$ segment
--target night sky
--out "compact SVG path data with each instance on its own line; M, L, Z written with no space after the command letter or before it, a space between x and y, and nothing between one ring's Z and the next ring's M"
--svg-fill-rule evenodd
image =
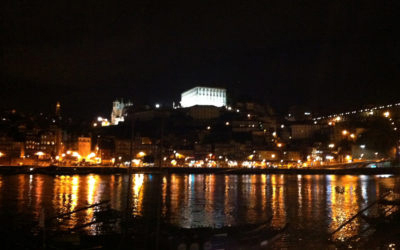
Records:
M312 110L326 111L350 108L361 105L396 102L400 101L399 46L398 38L400 29L397 25L399 9L397 1L261 1L256 4L249 1L183 1L182 5L167 1L104 1L100 0L84 1L65 0L48 1L9 0L1 4L2 36L0 109L16 108L25 111L46 111L53 107L57 100L61 101L64 112L69 115L93 117L98 114L108 115L111 110L111 101L119 96L137 103L152 103L159 102L169 104L180 99L180 92L197 85L228 87L228 93L234 100L249 99L270 104L275 108L282 111L293 105L308 105Z

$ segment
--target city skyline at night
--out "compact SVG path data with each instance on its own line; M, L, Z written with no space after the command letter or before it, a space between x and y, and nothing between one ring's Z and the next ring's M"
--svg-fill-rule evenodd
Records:
M350 109L356 106L396 103L400 77L397 69L399 49L396 39L398 32L394 25L396 19L395 8L391 2L382 3L378 9L373 1L366 1L361 5L335 3L306 3L244 4L231 2L229 6L216 2L210 6L206 3L167 4L126 2L118 4L105 0L92 5L74 1L67 5L60 2L44 6L22 2L6 2L3 9L5 38L3 42L0 107L7 109L45 111L57 101L64 103L64 112L82 117L94 113L101 113L117 96L143 103L153 104L157 102L169 104L180 99L179 94L185 90L202 83L213 83L228 90L234 100L247 99L268 104L283 112L293 105L302 105L321 113Z
M400 244L400 31L396 24L400 11L399 1L308 1L213 1L63 0L49 1L7 0L1 2L0 83L0 249L138 249L142 250L211 249L398 249Z

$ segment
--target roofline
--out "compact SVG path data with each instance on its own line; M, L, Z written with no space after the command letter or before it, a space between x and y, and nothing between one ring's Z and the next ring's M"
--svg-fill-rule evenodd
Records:
M196 87L193 87L181 93L183 94L191 90L198 88L207 88L212 89L225 90L226 92L226 88L216 87L199 86L194 86Z

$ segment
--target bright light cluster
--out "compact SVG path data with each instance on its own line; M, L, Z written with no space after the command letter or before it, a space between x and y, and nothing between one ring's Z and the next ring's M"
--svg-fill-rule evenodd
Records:
M203 87L195 87L181 94L181 105L183 108L190 107L197 105L209 105L213 106L220 107L226 106L226 89L217 88Z

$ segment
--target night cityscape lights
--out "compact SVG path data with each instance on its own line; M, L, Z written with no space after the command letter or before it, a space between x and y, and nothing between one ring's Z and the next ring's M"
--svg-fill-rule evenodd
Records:
M397 249L400 245L400 91L398 1L273 1L111 1L19 1L2 1L0 107L0 213L1 249L153 249L157 250L196 249Z

